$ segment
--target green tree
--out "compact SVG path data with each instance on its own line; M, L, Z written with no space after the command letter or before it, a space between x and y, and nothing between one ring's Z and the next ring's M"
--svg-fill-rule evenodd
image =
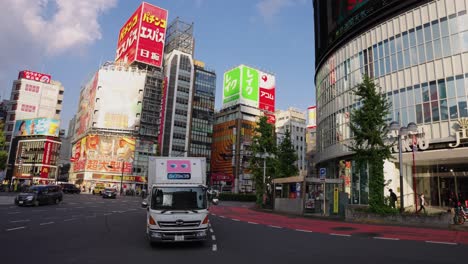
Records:
M6 141L4 134L4 122L2 121L0 121L0 170L2 171L6 169L7 163L8 154L7 151L3 150L5 149Z
M386 117L389 113L391 105L386 98L382 96L381 89L374 81L367 76L364 76L363 81L354 89L354 93L358 96L362 104L359 108L352 111L350 119L350 129L354 136L354 141L350 149L355 152L355 158L360 169L369 168L369 205L371 211L379 212L385 207L384 198L384 174L383 172L384 160L391 158L391 146L386 143L387 130Z
M298 167L294 164L297 160L297 155L293 145L292 146L290 132L288 128L285 133L285 137L284 138L278 147L277 152L277 164L276 177L278 178L294 176L297 176L298 172Z
M254 130L253 142L251 148L252 152L252 156L250 160L250 168L254 177L255 187L256 188L257 204L262 204L263 199L263 195L265 192L265 186L263 183L264 164L264 160L262 156L266 153L274 155L276 154L276 139L273 126L267 122L267 118L263 115L258 121ZM271 157L267 157L265 169L266 169L266 175L270 176L275 175L275 159ZM265 183L268 184L271 180L271 176L270 178L266 178Z

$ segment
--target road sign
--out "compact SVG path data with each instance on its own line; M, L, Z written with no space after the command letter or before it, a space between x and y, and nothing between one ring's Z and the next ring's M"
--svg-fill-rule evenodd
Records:
M320 176L320 180L325 181L326 173L326 168L320 168L319 171Z

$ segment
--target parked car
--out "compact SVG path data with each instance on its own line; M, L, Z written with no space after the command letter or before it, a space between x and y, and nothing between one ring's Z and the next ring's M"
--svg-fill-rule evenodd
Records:
M63 193L78 194L82 193L81 192L80 188L76 187L74 184L68 183L67 183L60 184L60 185L62 189Z
M95 194L101 195L103 190L105 189L105 187L100 185L96 185L94 188L92 193L94 194L92 195L97 195Z
M37 206L43 204L56 204L60 203L63 199L63 193L59 185L37 185L36 186L32 186L24 192L19 193L15 198L15 204L19 206L26 205L30 205Z
M105 188L102 192L102 198L111 198L116 199L117 194L117 190L114 188Z

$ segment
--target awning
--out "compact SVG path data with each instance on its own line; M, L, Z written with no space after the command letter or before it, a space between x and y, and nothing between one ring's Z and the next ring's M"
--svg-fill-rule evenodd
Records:
M279 178L273 179L273 183L278 184L291 183L304 182L304 176L290 176L292 177Z

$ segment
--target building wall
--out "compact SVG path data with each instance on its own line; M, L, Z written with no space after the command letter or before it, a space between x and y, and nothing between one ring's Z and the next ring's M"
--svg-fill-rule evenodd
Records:
M297 160L296 165L300 172L307 169L306 156L306 120L304 112L294 108L290 108L285 111L279 110L275 112L276 119L276 123L277 145L281 144L285 134L286 130L290 130L291 140L297 155Z

